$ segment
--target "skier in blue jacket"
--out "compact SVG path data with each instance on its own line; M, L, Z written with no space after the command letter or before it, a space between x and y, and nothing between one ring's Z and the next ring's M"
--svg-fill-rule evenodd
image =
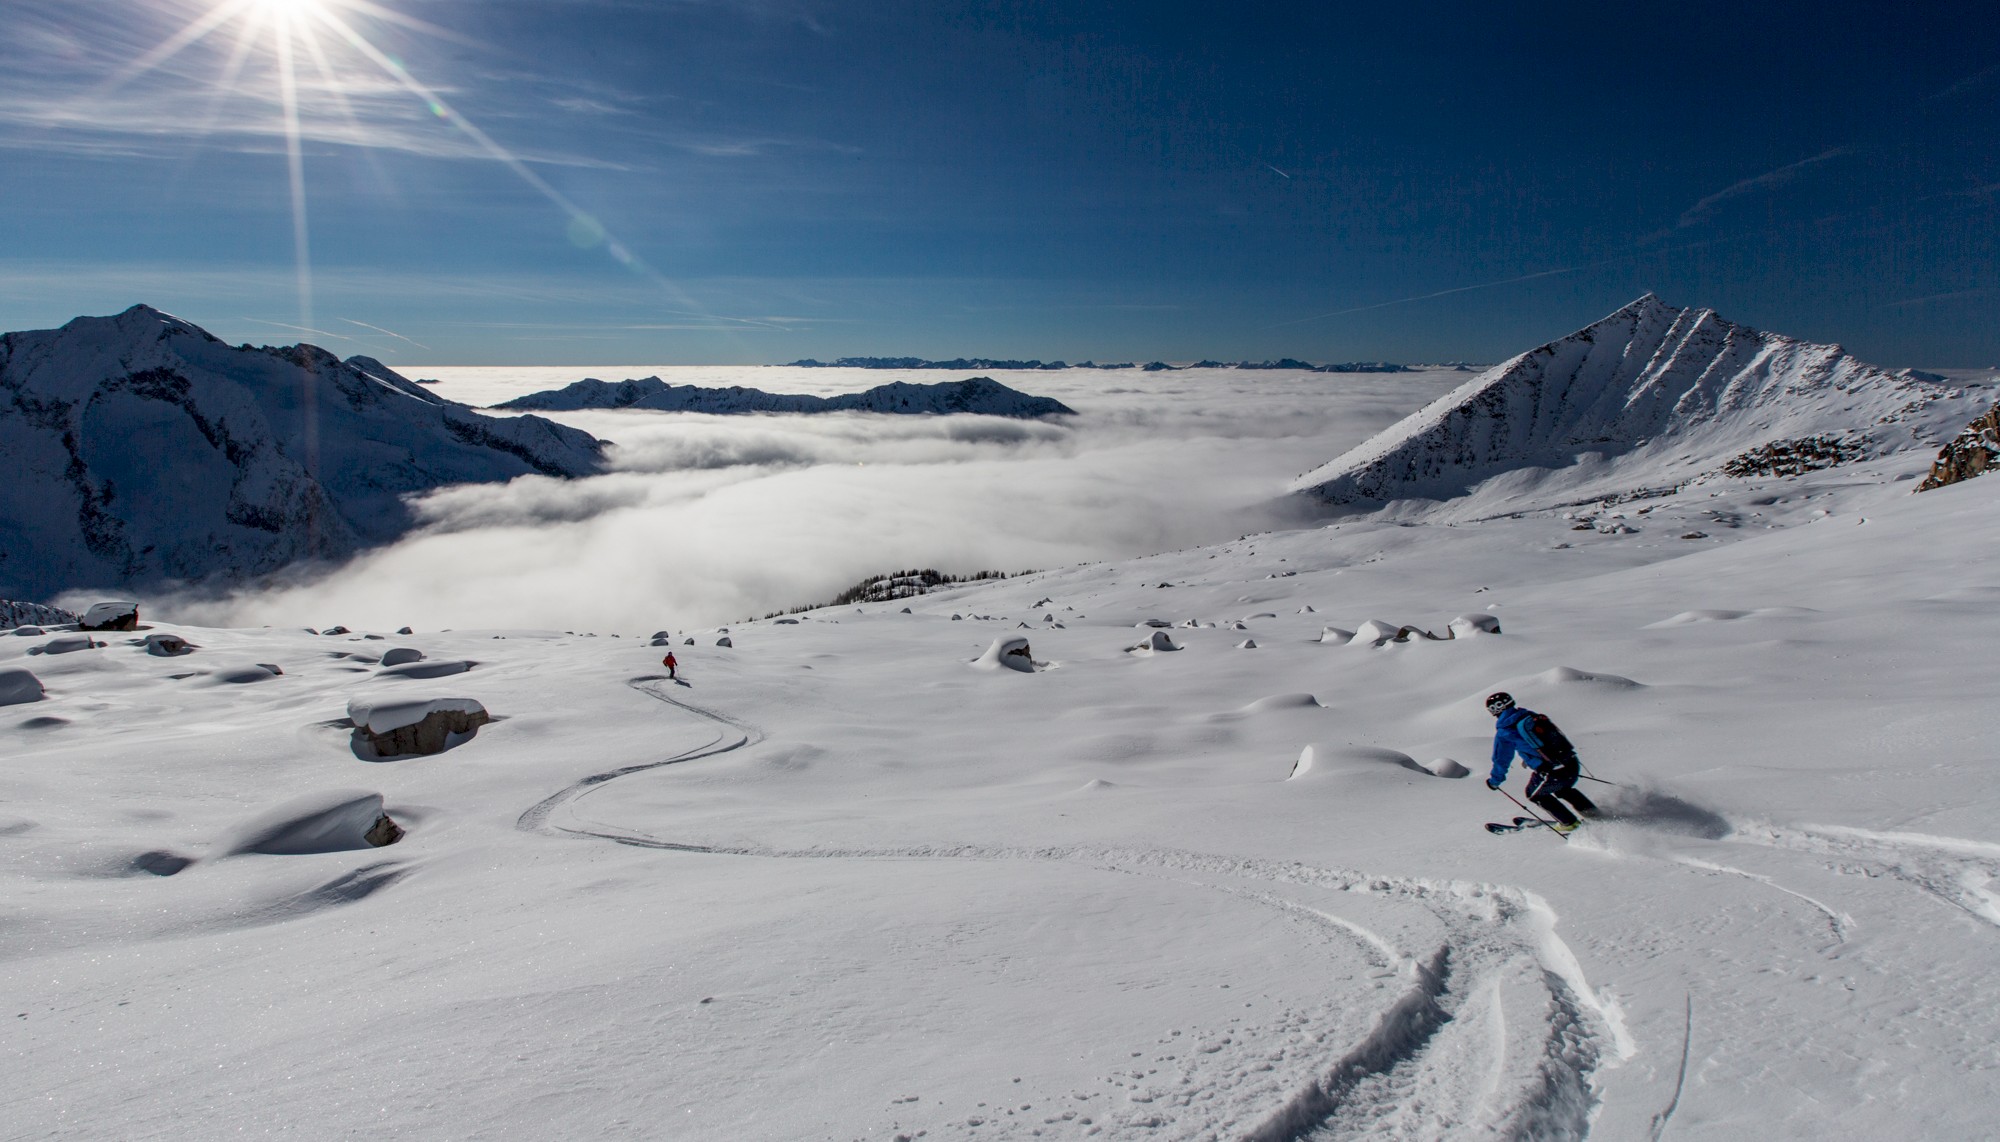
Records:
M1598 816L1597 805L1575 788L1581 768L1574 750L1567 742L1543 742L1531 727L1536 714L1517 706L1511 695L1498 691L1485 700L1486 709L1497 718L1491 773L1487 784L1490 789L1499 789L1507 777L1512 760L1517 753L1531 773L1525 796L1553 818L1555 831L1566 834L1580 826L1577 812L1587 817Z

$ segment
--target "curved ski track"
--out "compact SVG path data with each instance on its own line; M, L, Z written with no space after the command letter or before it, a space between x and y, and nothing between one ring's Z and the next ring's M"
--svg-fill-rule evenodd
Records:
M1564 1140L1586 1138L1598 1104L1591 1080L1609 1041L1619 1058L1632 1053L1624 1028L1587 987L1574 957L1552 931L1555 915L1540 898L1508 886L1373 875L1350 870L1170 850L1074 846L1028 848L976 845L787 849L694 844L561 822L558 811L618 777L730 753L764 740L762 730L664 693L647 675L628 683L652 697L714 723L720 731L713 741L661 760L626 766L585 777L522 812L516 826L524 831L594 838L635 846L687 852L786 859L960 859L1076 862L1108 872L1168 878L1268 906L1356 946L1367 960L1401 975L1406 985L1360 1039L1315 1067L1316 1075L1268 1109L1214 1107L1200 1090L1161 1100L1127 1122L1102 1121L1103 1127L1144 1130L1149 1138L1239 1137L1249 1142L1313 1142L1350 1137L1437 1138L1463 1133L1498 1139ZM1447 937L1442 945L1417 955L1357 923L1279 895L1280 887L1301 887L1393 899L1423 908L1439 921ZM1525 1034L1510 1027L1504 1013L1537 1012Z

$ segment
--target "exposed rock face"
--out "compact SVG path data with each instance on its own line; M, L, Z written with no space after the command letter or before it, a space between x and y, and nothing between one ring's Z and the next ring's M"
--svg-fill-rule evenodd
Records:
M258 575L301 560L337 559L401 535L413 522L405 497L448 484L501 481L533 473L565 478L601 471L601 444L587 434L537 418L492 418L440 397L368 358L341 360L316 347L230 347L193 325L138 305L116 317L78 318L62 328L0 335L0 452L10 464L0 497L0 594L43 595L81 583L120 584Z
M1941 450L1929 473L1916 490L1920 492L1959 482L1980 475L2000 462L2000 404L1973 421L1960 434Z
M482 705L472 699L354 700L349 702L349 716L358 737L364 739L377 757L439 754L449 747L453 735L469 735L492 720Z
M79 621L79 616L64 609L23 602L0 599L0 629L18 627L72 624Z
M1733 457L1722 465L1721 472L1731 477L1789 476L1832 467L1865 458L1867 448L1860 441L1829 434L1822 434L1800 439L1771 442Z
M545 411L636 408L657 411L685 411L711 414L864 412L895 414L975 414L1019 418L1072 415L1074 410L1053 399L1022 393L985 376L933 384L891 383L860 392L830 397L771 393L739 386L711 388L671 385L655 376L612 383L587 377L562 389L530 394L493 407Z
M414 648L399 647L390 649L384 653L380 660L381 665L385 667L392 667L410 663L423 661L425 657L423 652Z
M108 601L94 604L79 620L79 628L84 631L99 632L119 631L124 632L136 631L139 623L138 604L127 601Z
M1795 460L1818 460L1859 449L1873 455L1929 442L1947 385L1926 374L1890 372L1851 358L1839 346L1811 344L1727 322L1708 309L1677 309L1648 294L1589 327L1496 366L1337 459L1298 478L1291 489L1333 505L1370 505L1409 499L1449 500L1502 473L1516 473L1503 494L1550 493L1567 496L1602 485L1669 484L1714 471L1730 457L1752 455L1779 443L1788 446L1764 457L1773 472Z

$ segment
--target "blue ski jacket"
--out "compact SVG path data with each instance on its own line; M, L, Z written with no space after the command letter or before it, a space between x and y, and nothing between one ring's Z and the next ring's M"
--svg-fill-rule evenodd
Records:
M1542 751L1542 744L1534 735L1529 724L1534 714L1518 706L1502 712L1497 720L1493 749L1490 781L1496 784L1505 780L1514 757L1518 753L1527 769L1539 769L1548 760Z

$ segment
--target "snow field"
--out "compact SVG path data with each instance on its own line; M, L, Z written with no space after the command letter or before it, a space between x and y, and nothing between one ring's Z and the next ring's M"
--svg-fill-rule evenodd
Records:
M31 663L48 696L0 719L12 760L0 773L0 960L11 1132L139 1138L241 1133L770 1138L1850 1138L1979 1136L1991 1121L2000 1026L2000 849L1990 771L2000 706L1970 656L2000 633L1984 548L2000 488L1981 481L1909 498L1895 461L1792 478L1699 485L1649 503L1627 533L1579 532L1554 508L1476 522L1383 515L768 623L732 624L733 648L686 647L678 687L645 642L493 630L411 635L398 643L468 668L443 679L383 677L377 643L350 636L154 625L200 648L164 659L115 634L100 648L28 658L47 638L0 639L0 669ZM1585 786L1614 816L1564 842L1541 830L1494 838L1478 827L1517 811L1483 786L1492 724L1478 700L1496 688L1557 719L1607 786ZM284 801L347 789L376 794L409 835L389 848L217 859L247 822ZM346 703L363 694L477 699L497 720L447 754L366 763L351 750ZM1321 641L1379 618L1431 630L1482 613L1506 633L1376 644ZM1023 620L1049 673L975 669ZM1178 653L1126 651L1146 619L1169 622ZM209 685L229 663L281 665L257 685ZM1704 542L1677 537L1716 516L1738 521Z

